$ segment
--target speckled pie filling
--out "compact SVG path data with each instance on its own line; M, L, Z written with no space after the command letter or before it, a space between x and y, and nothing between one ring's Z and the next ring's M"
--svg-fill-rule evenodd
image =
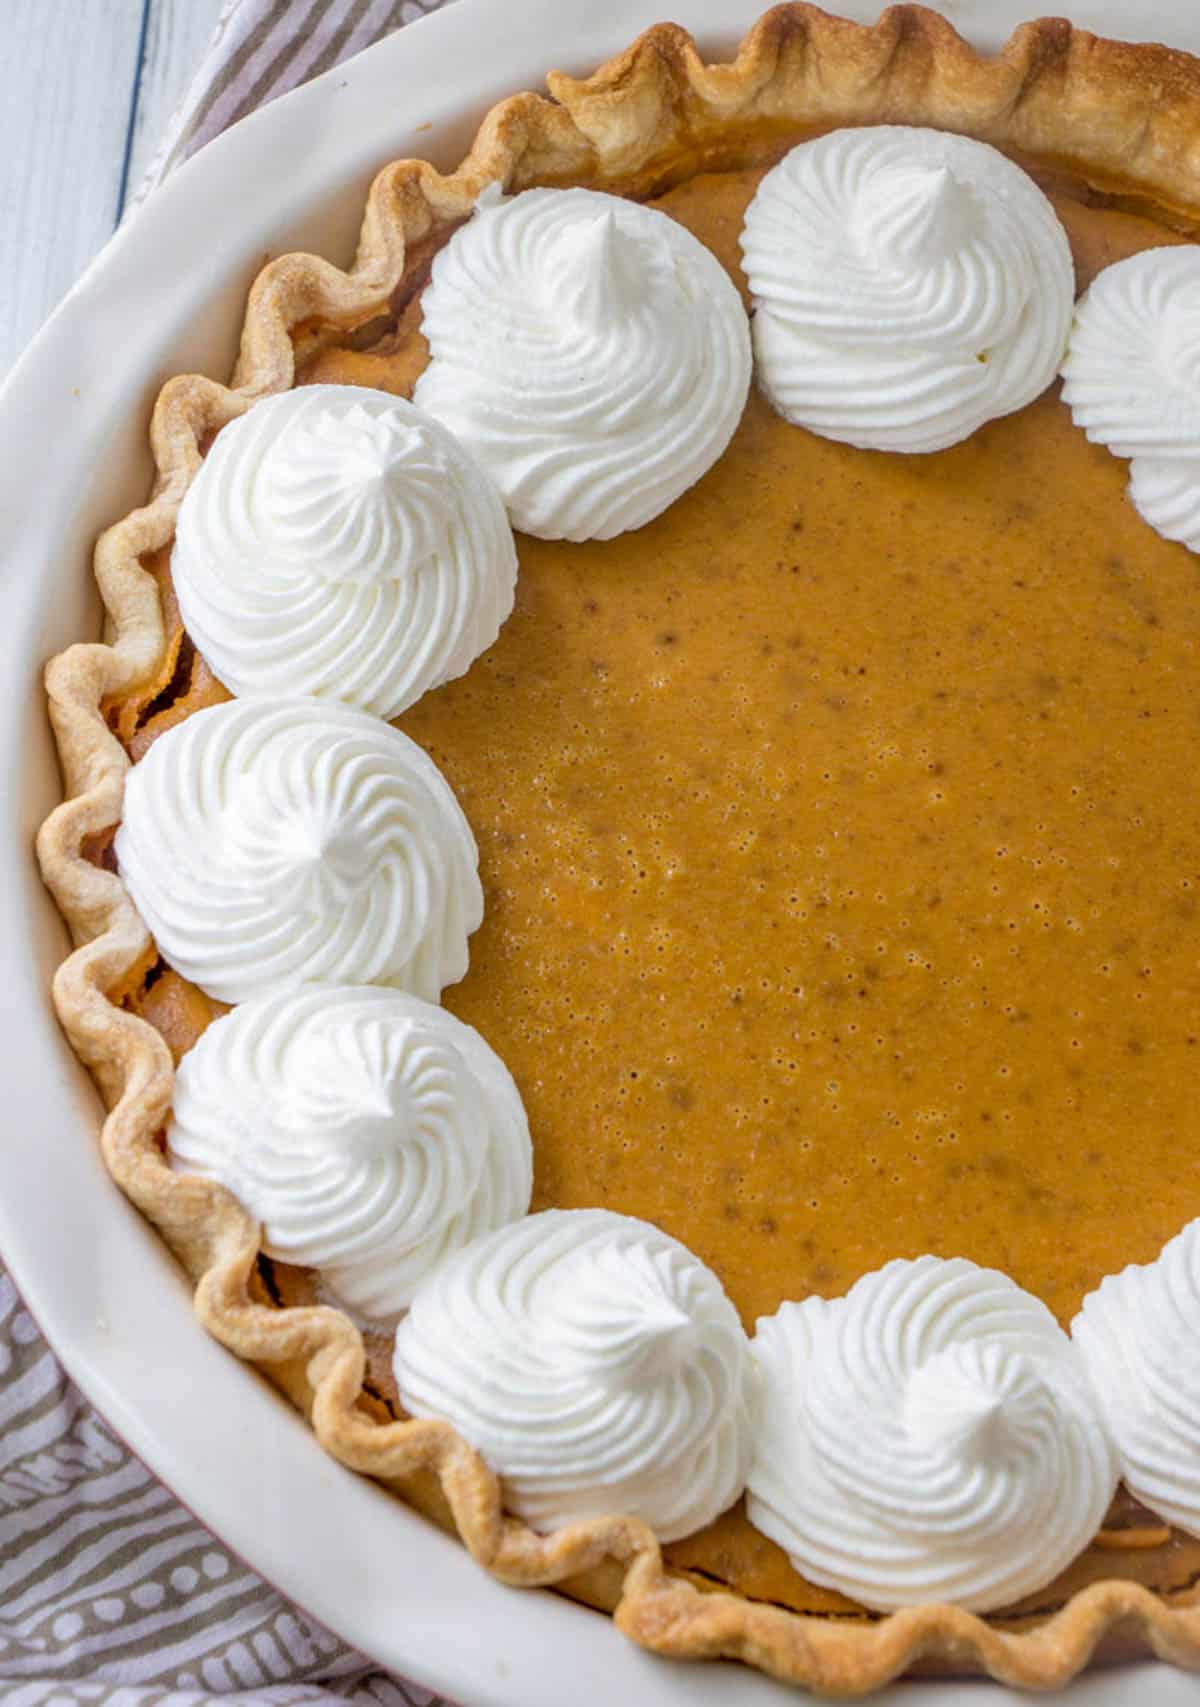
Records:
M1055 389L949 450L914 458L857 450L787 424L756 391L717 466L644 529L606 541L573 545L521 536L515 611L486 655L398 718L452 784L479 843L486 910L466 977L443 1001L485 1037L515 1076L534 1132L534 1209L603 1206L655 1222L716 1270L748 1327L785 1299L835 1295L894 1256L961 1255L1005 1271L1067 1322L1103 1275L1124 1261L1148 1261L1200 1208L1200 1173L1187 1127L1200 1034L1199 828L1187 786L1195 750L1200 593L1194 558L1150 532L1124 495L1125 468L1075 428ZM738 1508L667 1552L679 1569L803 1611L851 1611L853 1602L805 1582ZM1117 1573L1170 1591L1200 1574L1200 1547L1120 1499L1101 1541L1023 1609L1054 1607L1086 1582ZM321 348L301 369L299 381L365 385L407 395L425 362L418 294L375 344ZM744 289L736 242L760 169L689 178L653 203L697 235ZM1045 175L1069 235L1081 288L1102 265L1177 236ZM132 1001L182 1052L217 1010L161 967ZM145 722L133 750L223 691L199 664L181 694ZM275 1263L264 1271L282 1299L312 1295L306 1273ZM371 1377L383 1402L396 1400L382 1340L374 1341Z

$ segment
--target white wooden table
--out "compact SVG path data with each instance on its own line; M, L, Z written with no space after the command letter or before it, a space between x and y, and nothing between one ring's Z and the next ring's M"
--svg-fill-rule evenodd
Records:
M0 152L0 379L47 316L109 236L153 156L165 126L201 58L213 30L222 0L0 0L0 113L4 113L4 145Z

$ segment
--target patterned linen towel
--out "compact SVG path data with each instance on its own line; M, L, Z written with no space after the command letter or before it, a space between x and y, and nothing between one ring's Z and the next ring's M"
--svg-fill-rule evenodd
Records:
M211 1707L437 1707L427 1691L383 1674L285 1600L228 1553L129 1452L66 1377L0 1268L0 1701L7 1707ZM212 44L173 121L134 205L196 149L253 108L341 62L390 31L437 8L444 0L230 0L222 10Z
M170 123L146 175L128 207L126 216L180 163L234 122L281 94L332 68L396 29L440 8L447 0L225 0L210 46Z

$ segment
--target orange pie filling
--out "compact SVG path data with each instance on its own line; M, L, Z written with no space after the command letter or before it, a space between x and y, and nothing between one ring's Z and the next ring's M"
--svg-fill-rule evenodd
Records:
M785 423L754 390L733 443L708 475L649 526L600 544L519 539L517 606L495 645L460 679L426 696L398 721L450 780L479 842L486 907L466 978L443 1001L490 1042L517 1079L535 1142L534 1208L603 1206L657 1222L716 1270L748 1329L785 1299L836 1295L893 1256L960 1255L1007 1272L1068 1323L1088 1291L1125 1262L1146 1262L1200 1210L1200 1164L1188 1125L1200 1052L1200 825L1187 788L1200 721L1200 578L1194 556L1152 533L1126 498L1126 467L1075 428L1055 389L950 450L917 458L858 451ZM1200 1578L1200 1542L1166 1529L1122 1494L1094 1547L1017 1613L1050 1610L1087 1582L1119 1574L1170 1594ZM851 1613L853 1602L805 1582L738 1508L666 1553L677 1569L804 1612ZM385 328L344 341L314 334L297 382L355 383L407 395L425 362L418 283ZM1067 228L1081 289L1103 265L1179 235L1057 173L1036 172ZM156 563L174 639L163 681L113 711L134 756L191 711L228 696L180 632L165 559ZM737 237L761 167L688 178L653 201L710 247L744 291ZM160 962L126 998L182 1054L220 1008ZM310 1276L265 1263L265 1278L284 1302L311 1295ZM370 1346L373 1390L397 1403L383 1337Z

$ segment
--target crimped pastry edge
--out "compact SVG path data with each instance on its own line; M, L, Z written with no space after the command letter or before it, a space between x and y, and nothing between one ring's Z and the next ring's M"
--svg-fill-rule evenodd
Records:
M66 796L42 826L37 843L43 874L76 944L53 978L54 1004L74 1050L94 1074L108 1108L100 1143L114 1179L163 1235L195 1284L195 1312L227 1348L275 1373L309 1413L319 1441L339 1462L392 1484L439 1486L457 1530L476 1560L510 1585L588 1584L630 1638L661 1655L736 1658L788 1682L839 1697L866 1694L913 1666L984 1672L1018 1688L1062 1685L1095 1653L1150 1651L1181 1666L1200 1667L1200 1607L1174 1607L1142 1586L1120 1580L1091 1585L1036 1629L1002 1630L952 1605L922 1605L871 1623L845 1623L699 1589L667 1571L651 1530L632 1517L588 1521L543 1538L502 1511L498 1479L446 1423L374 1420L361 1402L366 1357L359 1332L343 1312L324 1306L278 1308L263 1302L255 1281L260 1229L222 1187L171 1172L158 1142L171 1102L173 1067L165 1041L147 1022L115 1005L154 947L119 877L88 859L88 847L118 822L128 759L104 709L159 673L168 641L157 583L140 559L170 544L179 505L212 432L294 379L295 337L314 325L345 332L383 313L406 278L406 257L468 215L482 186L497 179L508 189L570 182L639 195L685 172L718 168L756 138L784 138L799 126L886 122L929 123L1057 162L1094 182L1196 217L1200 171L1200 62L1175 50L1101 40L1057 18L1022 25L997 57L978 55L940 15L910 4L890 8L874 26L858 26L800 2L775 7L749 31L732 62L707 66L678 26L658 24L588 78L548 75L552 98L518 93L491 109L460 167L445 177L422 161L398 161L381 170L369 193L355 261L347 273L312 255L286 255L266 265L249 294L237 366L229 386L188 374L163 386L150 425L156 476L149 502L109 528L97 543L94 569L108 616L107 643L78 643L48 663L46 684Z

